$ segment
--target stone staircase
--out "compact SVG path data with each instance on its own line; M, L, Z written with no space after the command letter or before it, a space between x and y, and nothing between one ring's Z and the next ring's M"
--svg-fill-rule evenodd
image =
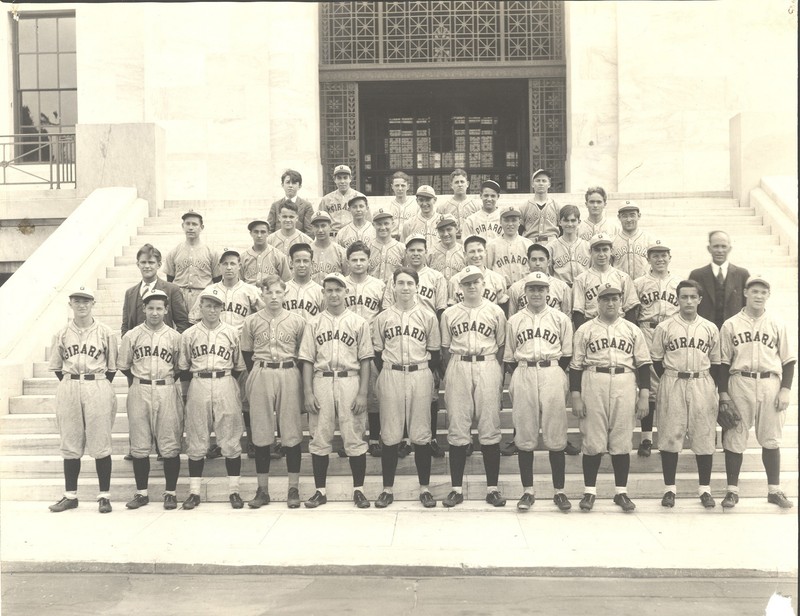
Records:
M615 215L617 201L636 198L643 210L642 225L673 249L672 271L681 276L707 262L707 233L720 227L732 235L734 250L731 261L766 276L774 285L769 307L789 321L790 336L797 337L797 263L753 209L738 207L738 203L722 193L688 194L610 195L609 215ZM0 417L0 497L5 500L51 500L57 498L63 488L62 469L53 404L57 381L42 360L33 364L33 376L24 380L23 395L10 399L10 414ZM149 241L165 254L182 239L179 216L190 208L201 212L205 219L204 241L216 247L246 248L250 243L245 225L254 218L266 216L270 201L168 201L159 216L148 218L97 284L96 318L116 329L120 324L124 291L139 279L134 262L137 247ZM131 464L121 458L128 451L125 378L120 376L114 381L119 407L114 425L112 497L117 501L127 500L135 489ZM663 491L659 454L655 451L649 459L633 456L629 489L633 498L660 498ZM798 398L794 392L784 431L783 485L789 495L797 496L798 458ZM743 496L761 496L767 489L759 449L751 433L751 448L745 454L740 483ZM349 463L333 453L329 469L328 498L349 500L351 488ZM207 461L202 496L204 500L227 500L224 460ZM395 492L397 499L417 499L417 480L412 455L399 461ZM465 492L468 498L482 498L485 492L481 455L477 447L466 467ZM696 493L696 468L693 454L687 450L679 456L678 487L681 496L690 497ZM521 493L516 457L502 458L500 489L511 498ZM547 455L540 443L534 462L537 493L544 498L552 493ZM431 488L437 498L443 498L449 488L448 457L433 460ZM567 457L567 493L578 497L583 487L580 456ZM286 497L285 461L272 461L271 494L276 501ZM380 459L368 457L366 490L368 498L375 498L381 489ZM81 498L93 498L96 488L94 465L88 459L83 465L79 490ZM255 461L244 458L242 473L242 494L248 498L255 490ZM601 497L613 494L613 476L608 456L604 458L598 485ZM725 490L724 456L715 454L712 487L716 495ZM301 495L306 498L314 489L309 455L302 456ZM501 419L505 440L510 439L512 428L510 404L506 391ZM152 459L151 488L156 494L162 485L161 464ZM579 447L581 439L575 418L569 413L569 440ZM440 443L446 443L446 420L442 395L438 434ZM555 196L560 204L584 202L581 194ZM525 195L505 195L500 205L525 202ZM184 461L179 489L181 499L186 491L188 470ZM370 198L372 209L388 204L389 198ZM638 427L632 441L638 447Z

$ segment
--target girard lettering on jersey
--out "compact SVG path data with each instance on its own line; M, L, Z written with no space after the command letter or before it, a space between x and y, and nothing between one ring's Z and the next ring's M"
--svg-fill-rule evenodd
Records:
M309 301L301 299L292 299L283 301L283 307L288 310L304 310L313 316L314 315L318 314L319 310L315 304Z
M103 356L104 350L103 348L99 348L92 345L88 345L84 343L83 345L72 345L62 348L62 359L65 360L77 355L87 355L95 359L99 359Z
M476 235L484 235L489 232L493 232L499 236L502 232L502 227L499 222L495 222L491 223L477 223L475 224L473 233Z
M133 356L134 360L138 360L149 357L154 358L158 358L167 363L173 363L173 354L170 349L157 346L141 345L133 348Z
M517 264L522 265L527 265L528 261L527 256L513 255L508 255L497 258L494 262L494 267L499 268L508 265L513 265Z
M732 337L732 342L734 347L748 343L760 343L771 349L775 349L777 341L775 337L765 332L753 331L755 332L745 331L746 332L734 333Z
M574 259L568 254L564 254L559 256L554 256L553 260L553 264L554 268L562 268L568 265L572 261L574 261L588 268L590 259L579 254L574 254Z
M483 297L494 303L498 296L497 292L491 289L484 287ZM463 297L463 292L460 290L456 292L455 296L458 301L463 301L464 295Z
M224 307L224 312L232 312L243 317L248 316L249 312L249 308L246 306L238 303L228 302Z
M663 301L677 307L678 305L677 297L674 293L667 290L660 290L656 291L652 291L641 294L639 298L642 305L647 306L651 305L659 301Z
M354 346L356 343L356 339L351 335L345 332L339 330L333 331L328 330L319 333L315 338L317 345L321 346L328 342L332 342L337 341L350 347Z
M346 307L359 306L363 306L372 311L377 313L380 309L380 301L374 298L362 295L358 296L350 295L345 298L345 303Z
M384 329L384 339L387 341L398 336L407 336L422 342L426 342L426 336L425 331L416 327L398 325L396 326L391 326Z
M587 347L590 352L594 353L602 350L615 349L628 354L633 354L633 345L630 341L623 338L599 338L588 343Z
M205 344L200 344L198 345L193 345L191 351L192 359L197 359L206 355L215 355L226 360L230 360L232 356L231 351L228 347L221 345L217 345L213 344L209 346Z
M495 330L491 325L475 320L471 321L464 321L457 323L453 323L450 327L450 332L451 336L456 336L467 333L475 332L484 336L490 338L495 336Z
M556 344L558 340L558 336L557 333L545 328L538 328L527 328L518 332L516 336L516 341L518 345L522 345L527 341L539 338L543 339L552 344Z
M294 342L295 338L291 332L280 330L274 330L273 328L272 333L274 338L282 342ZM270 341L271 337L269 332L260 332L254 336L254 342L256 346L266 346Z
M675 351L681 349L696 349L707 354L710 350L711 346L710 341L699 338L683 336L671 339L665 344L665 348L669 351Z

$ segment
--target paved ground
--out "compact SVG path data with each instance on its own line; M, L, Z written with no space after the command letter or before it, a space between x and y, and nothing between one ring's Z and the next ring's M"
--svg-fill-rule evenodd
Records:
M525 578L521 577L453 578L213 575L47 574L8 574L3 576L2 613L6 616L39 616L48 612L66 616L153 614L189 615L210 614L247 616L301 614L305 616L347 614L354 616L389 616L404 614L424 615L561 614L589 614L596 616L699 614L706 616L762 615L772 593L795 594L797 578L782 578L755 580L721 579L618 580L606 578ZM793 612L782 610L773 616L787 616Z

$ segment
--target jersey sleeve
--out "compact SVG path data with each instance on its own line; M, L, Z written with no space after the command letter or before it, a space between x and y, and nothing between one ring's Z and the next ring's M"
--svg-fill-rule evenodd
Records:
M724 322L720 332L720 357L721 363L729 365L733 363L734 350L733 339L733 326L730 320Z
M560 323L561 345L561 352L562 356L573 356L573 328L571 318L562 313L562 318L559 319Z
M510 287L508 293L509 297L508 306L508 312L509 318L514 315L518 312L518 303L520 298L519 291L519 287L515 284Z
M667 333L666 325L670 321L663 321L657 325L654 331L650 351L652 361L663 361L665 352L664 349L664 344Z
M573 302L572 310L585 314L585 278L583 275L579 275L574 281L572 290Z
M233 370L237 371L242 372L246 371L246 365L243 358L240 347L238 338L235 334L235 329L234 334L231 338L232 340L232 354Z
M109 328L105 328L104 335L104 340L106 347L105 351L106 353L106 367L107 371L113 371L117 370L117 362L120 343L117 334Z
M449 348L451 345L451 340L448 322L449 322L449 318L448 309L442 314L440 326L441 340L441 344L442 348Z
M211 249L209 251L209 257L211 261L211 265L212 279L219 278L222 274L220 264L220 256L218 251Z
M509 301L509 296L507 292L507 287L505 277L498 274L497 275L498 284L499 288L498 293L497 304L501 304L505 303Z
M583 370L585 366L586 353L585 352L585 340L587 332L587 325L592 322L590 321L575 330L573 337L573 348L572 359L570 363L570 369Z
M792 342L787 333L787 329L784 323L781 323L776 326L778 333L778 352L781 364L782 365L796 361L796 352L794 351Z
M571 316L573 305L573 291L571 287L565 283L563 296L562 303L562 312L566 314Z
M640 304L632 279L627 275L622 277L623 291L623 304L622 308L624 312L627 312Z
M633 357L634 363L637 368L652 363L651 358L644 335L638 327L630 323L630 328L633 333L633 344L634 342Z
M173 248L166 256L164 263L164 268L163 270L165 275L172 276L174 277L176 272L175 261L175 254L177 249Z
M361 324L359 325L358 340L358 360L362 361L366 359L370 359L374 357L374 353L369 323L363 318Z
M385 284L384 292L382 302L382 306L384 310L385 310L391 307L396 304L394 293L394 285L393 280L389 279L391 280Z
M275 268L279 276L285 281L291 280L292 273L289 264L288 256L275 250L273 256Z
M119 354L117 360L117 368L121 370L126 370L131 368L133 359L132 355L133 339L134 330L130 330L126 334L122 336Z
M385 347L385 341L383 335L383 323L385 319L382 312L373 322L372 325L371 338L374 352L382 352Z
M59 371L63 368L62 349L62 342L63 332L60 332L54 335L50 346L48 369L51 371Z
M436 315L426 310L427 322L427 351L438 351L441 347L441 335Z
M434 302L435 309L438 311L446 308L448 304L448 299L447 282L443 275L437 278L435 289Z
M252 331L252 315L244 320L240 336L240 349L244 352L254 352L254 343Z
M188 317L189 322L194 324L198 322L202 319L202 315L200 309L200 298L199 294L196 300L195 299L194 305L190 308L189 312Z
M721 338L720 333L712 323L708 323L707 326L710 342L709 358L712 365L719 365L721 362Z
M509 318L507 323L503 358L504 362L513 362L516 348L516 324L520 319Z
M507 320L503 311L499 307L495 305L497 322L497 330L495 336L498 347L502 348L505 344L506 338Z
M298 356L298 360L314 363L316 357L314 335L314 321L310 320L305 324L304 328Z
M180 354L178 365L179 370L184 371L189 370L191 366L191 340L193 336L193 331L191 327L182 334L181 333Z

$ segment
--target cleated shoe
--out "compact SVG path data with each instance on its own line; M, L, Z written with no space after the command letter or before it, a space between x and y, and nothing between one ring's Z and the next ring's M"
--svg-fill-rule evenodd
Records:
M554 495L553 500L557 506L560 511L565 512L569 511L571 508L571 503L565 493L558 493Z
M596 499L596 495L588 493L585 493L582 498L579 504L580 510L588 512L592 510Z
M258 487L255 495L253 499L248 502L248 507L255 509L265 506L270 504L270 497L268 493L262 488Z
M70 509L74 509L78 507L78 499L76 498L71 499L66 497L62 497L58 502L54 504L49 506L49 510L56 513L65 511Z
M300 502L299 490L293 487L289 488L287 496L287 507L291 509L295 509L300 507Z
M149 504L149 497L141 494L140 493L136 493L131 501L126 504L126 508L131 509L137 509L148 504Z
M316 508L327 503L327 497L318 490L312 496L312 497L305 502L305 508Z
M462 493L459 493L454 490L447 495L443 501L443 505L449 508L454 507L464 502L464 497Z
M675 507L676 494L671 491L666 491L663 496L661 502L662 507L671 508Z
M613 500L615 504L622 508L623 512L628 513L634 511L636 506L628 496L627 493L621 493L615 495Z
M535 497L534 494L529 493L525 492L517 503L517 510L522 511L526 511L530 510L535 501Z

